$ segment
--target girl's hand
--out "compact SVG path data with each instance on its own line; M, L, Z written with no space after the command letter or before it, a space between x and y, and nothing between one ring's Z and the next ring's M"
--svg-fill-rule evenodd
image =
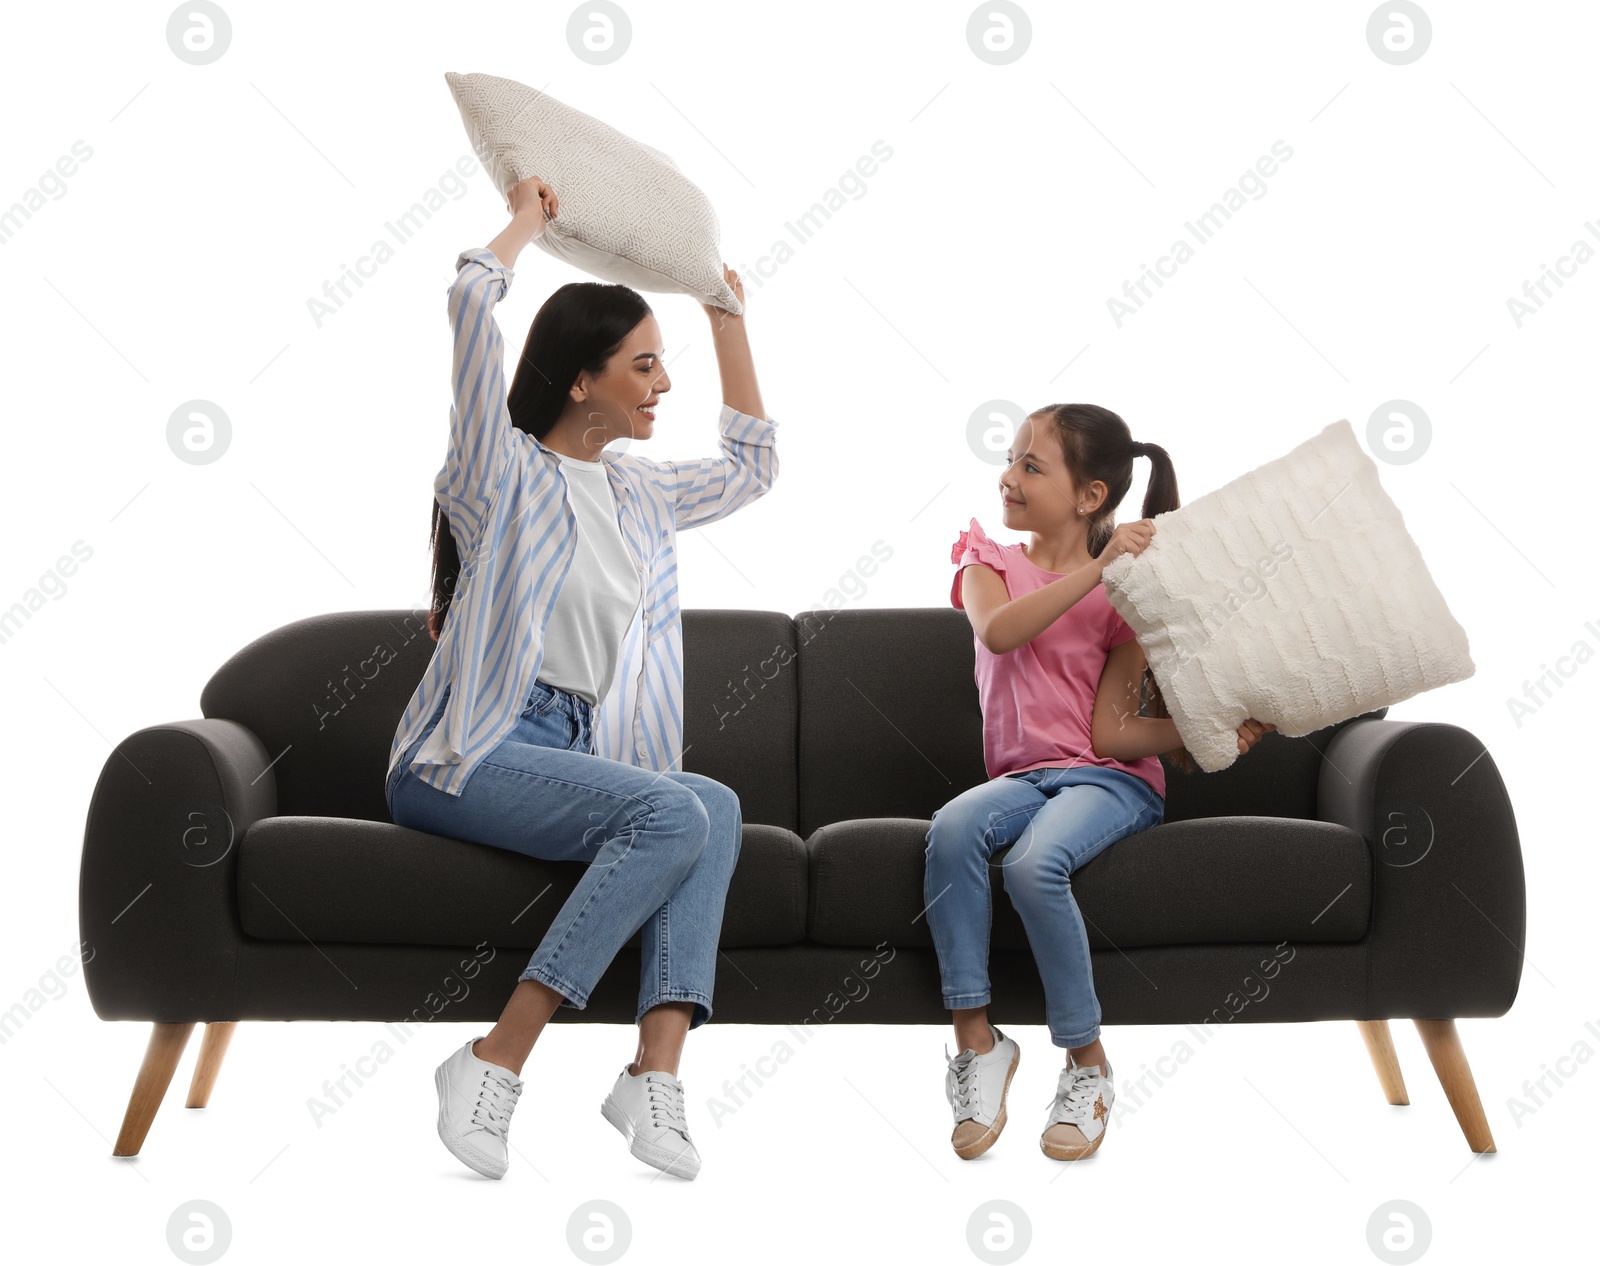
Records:
M532 221L535 229L532 237L537 237L543 233L547 220L555 218L558 207L558 199L552 189L539 177L529 177L513 185L507 195L507 207L514 217L522 217Z
M702 303L702 307L712 322L714 329L721 329L725 322L742 322L742 314L736 315L723 308L712 304ZM741 280L736 271L724 264L724 279L732 290L742 305L746 302Z
M1251 719L1246 719L1238 728L1237 734L1240 754L1245 754L1262 736L1265 732L1277 730L1274 723L1264 723Z
M1101 570L1123 554L1138 555L1148 546L1155 530L1152 519L1142 519L1116 526L1112 536L1095 561Z

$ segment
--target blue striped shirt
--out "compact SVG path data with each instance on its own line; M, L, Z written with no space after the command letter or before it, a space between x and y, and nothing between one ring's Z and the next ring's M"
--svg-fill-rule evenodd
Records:
M546 624L574 556L576 526L557 452L511 424L503 368L503 339L492 313L514 275L488 249L461 253L446 304L453 332L453 397L447 458L433 485L462 560L459 577L434 656L405 709L391 746L389 772L431 718L447 684L452 688L443 715L410 764L418 778L447 793L458 795L480 761L513 729L539 673ZM778 474L774 423L722 405L719 457L679 462L655 461L631 454L602 450L624 540L640 577L640 602L624 639L614 684L593 715L597 754L655 771L677 767L682 755L682 655L676 532L718 520L768 491Z

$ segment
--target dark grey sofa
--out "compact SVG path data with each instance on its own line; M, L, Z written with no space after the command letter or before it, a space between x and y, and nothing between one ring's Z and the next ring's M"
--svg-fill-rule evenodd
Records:
M124 739L105 762L88 811L79 885L88 996L101 1019L151 1022L152 1035L114 1154L137 1154L195 1024L207 1026L187 1103L204 1107L239 1020L493 1021L581 868L404 829L390 822L382 786L396 722L434 650L420 611L393 610L322 615L280 627L236 653L205 685L199 718L149 726ZM1494 1147L1453 1020L1504 1015L1518 992L1524 931L1524 880L1517 826L1494 760L1472 734L1453 725L1385 720L1383 710L1299 739L1270 734L1225 772L1184 775L1169 765L1165 822L1107 849L1075 877L1106 1025L1358 1021L1389 1102L1407 1102L1386 1020L1414 1019L1472 1150ZM948 1023L921 895L924 834L935 808L985 777L970 625L955 608L782 612L685 610L685 768L720 779L740 793L746 827L723 923L713 1023ZM1043 1024L1043 994L1023 928L995 873L991 971L997 1022ZM583 1010L559 1007L556 1021L632 1022L638 974L637 932Z

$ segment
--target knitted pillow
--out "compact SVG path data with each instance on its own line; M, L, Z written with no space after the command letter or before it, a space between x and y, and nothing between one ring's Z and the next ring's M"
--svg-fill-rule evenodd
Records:
M1152 543L1140 554L1116 558L1102 573L1109 601L1134 630L1183 742L1203 770L1220 771L1237 759L1236 729L1247 717L1277 724L1279 734L1295 737L1474 675L1465 631L1452 617L1395 505L1380 485L1376 465L1360 447L1349 422L1342 419L1287 453L1172 512L1155 516Z
M473 147L503 196L519 181L534 175L546 181L559 199L559 210L535 242L549 253L594 276L650 292L687 294L738 315L743 307L724 277L717 217L706 195L678 169L672 158L545 94L515 81L483 74L445 73Z

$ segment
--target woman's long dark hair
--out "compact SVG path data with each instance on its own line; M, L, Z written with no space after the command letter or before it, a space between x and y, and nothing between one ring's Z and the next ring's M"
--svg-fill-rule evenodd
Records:
M1032 416L1048 420L1055 426L1067 467L1076 486L1082 489L1095 480L1105 482L1108 496L1088 519L1087 552L1098 559L1115 531L1115 511L1131 487L1135 442L1127 423L1117 413L1093 404L1053 404L1035 411ZM1144 495L1141 518L1148 518L1180 508L1176 476L1171 457L1163 447L1146 441L1144 455L1150 458L1153 467ZM1149 716L1170 719L1169 711L1147 662L1140 683L1140 697ZM1194 773L1198 767L1185 746L1163 755L1184 773Z
M561 286L541 306L532 323L506 399L512 426L541 441L558 421L569 399L569 390L582 370L598 375L629 334L652 310L638 292L622 284L575 282ZM460 573L461 560L446 516L436 496L432 505L432 597L427 629L436 642L440 637Z

